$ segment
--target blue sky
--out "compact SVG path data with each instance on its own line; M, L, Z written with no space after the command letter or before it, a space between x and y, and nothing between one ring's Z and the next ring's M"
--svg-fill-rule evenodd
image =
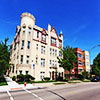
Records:
M14 35L15 37L16 26L19 25L20 25L20 17L21 13L26 12L28 12L34 15L36 19L36 25L47 29L47 25L50 24L52 25L50 26L55 26L57 33L59 34L61 30L62 30L64 37L64 46L69 45L73 47L78 47L82 49L83 50L88 50L95 46L100 44L100 4L100 0L0 0L0 40L4 40L4 38L9 37L9 45L13 39ZM91 58L91 64L95 57L100 51L100 47L97 47L89 51L92 53L90 54Z

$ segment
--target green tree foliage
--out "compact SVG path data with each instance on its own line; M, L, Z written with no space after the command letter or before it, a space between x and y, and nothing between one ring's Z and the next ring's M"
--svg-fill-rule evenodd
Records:
M95 59L94 58L92 70L92 74L97 75L99 75L100 77L100 52Z
M7 44L8 39L7 37L3 43L1 40L0 45L0 75L3 75L7 70L8 68L9 70L10 64L9 63L10 59L10 55L9 48Z
M61 52L63 56L61 59L61 57L57 57L58 61L58 62L60 65L60 66L64 68L64 69L69 71L69 75L72 68L73 70L73 63L77 62L77 57L74 52L74 49L72 47L68 46L67 45L64 49L63 47L63 51L62 49Z
M92 72L90 72L94 75L100 76L100 70L97 66L93 66L92 68Z
M90 75L88 71L87 73L85 69L83 73L82 71L83 79L89 79L90 77Z

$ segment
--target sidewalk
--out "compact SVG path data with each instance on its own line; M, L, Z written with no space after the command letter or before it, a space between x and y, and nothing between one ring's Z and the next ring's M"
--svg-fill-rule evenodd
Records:
M31 89L39 88L38 87L31 84L27 84L25 87L24 84L21 84L21 85L14 81L10 78L6 76L4 76L6 80L8 85L2 86L0 86L0 92L12 91L17 90L28 89L32 88Z

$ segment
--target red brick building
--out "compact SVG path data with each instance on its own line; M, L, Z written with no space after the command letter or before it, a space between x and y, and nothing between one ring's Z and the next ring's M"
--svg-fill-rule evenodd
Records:
M84 72L83 59L84 59L83 56L83 51L79 48L75 48L75 53L77 57L77 62L73 64L74 67L71 71L71 76L74 77L78 77L79 74L82 74L83 70ZM65 70L65 77L68 77L68 72L69 71Z

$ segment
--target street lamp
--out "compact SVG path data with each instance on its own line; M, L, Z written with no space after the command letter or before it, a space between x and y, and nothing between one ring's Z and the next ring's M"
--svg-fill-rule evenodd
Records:
M90 50L89 48L90 60L90 67L91 69L91 50L92 50L97 47L100 46L100 45L97 45L93 46ZM90 71L91 71L92 70L90 70Z
M97 45L93 46L90 50L89 48L90 58L90 65L91 63L91 50L92 50L97 47L100 46L100 45Z
M95 45L97 46L93 46L90 50L89 48L89 51L99 46L100 46L100 45Z

